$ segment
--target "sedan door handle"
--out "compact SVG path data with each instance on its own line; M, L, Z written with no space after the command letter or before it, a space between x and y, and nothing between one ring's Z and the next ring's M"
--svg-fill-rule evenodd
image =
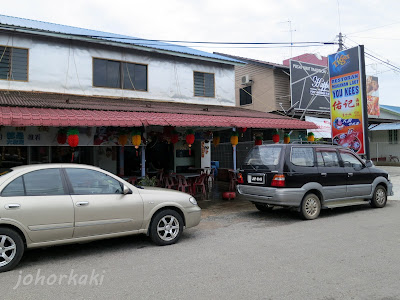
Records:
M81 202L77 202L76 205L77 206L88 206L89 204L89 202L85 201Z
M8 204L4 206L6 207L4 208L9 209L16 209L20 208L20 204Z
M321 173L321 176L326 177L327 175L327 173Z
M348 173L348 177L352 177L353 175L353 173Z

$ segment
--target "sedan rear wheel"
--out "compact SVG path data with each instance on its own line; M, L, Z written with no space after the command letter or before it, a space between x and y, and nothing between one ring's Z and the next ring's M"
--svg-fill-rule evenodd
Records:
M316 219L319 215L321 210L321 206L320 199L314 194L311 193L306 195L303 199L301 206L301 214L304 219L309 220Z
M382 185L378 185L375 190L372 198L370 203L372 207L381 208L385 206L387 201L387 194L386 190Z
M150 229L150 236L154 243L158 245L169 245L177 242L178 241L183 230L183 222L182 218L179 213L173 210L162 210L156 214L153 218Z
M18 233L8 228L0 228L0 272L4 272L12 269L18 264L22 257L24 250L24 245L22 239Z

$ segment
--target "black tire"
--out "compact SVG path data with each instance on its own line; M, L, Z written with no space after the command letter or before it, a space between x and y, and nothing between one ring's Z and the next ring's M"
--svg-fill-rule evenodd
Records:
M173 210L167 209L159 212L153 217L150 227L150 236L154 243L161 246L168 245L176 243L179 239L183 230L183 220L179 213Z
M264 204L254 203L255 206L259 211L264 212L269 212L273 210L273 206L266 204Z
M300 209L300 212L303 219L310 220L316 219L319 215L321 210L321 204L320 200L318 196L312 193L310 193L305 195L302 201Z
M21 259L23 255L25 249L23 241L20 235L15 231L11 229L7 228L0 228L0 272L5 272L10 270L17 266Z
M387 201L387 192L385 187L381 185L378 185L375 189L373 196L373 197L370 202L370 205L375 208L382 208L386 205Z

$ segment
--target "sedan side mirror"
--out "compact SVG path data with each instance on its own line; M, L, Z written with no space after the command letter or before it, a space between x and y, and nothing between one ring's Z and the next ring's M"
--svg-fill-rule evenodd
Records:
M132 192L125 184L123 187L123 193L124 195L128 194L132 194Z
M374 165L372 161L370 160L368 160L365 162L367 168L368 167L373 167Z

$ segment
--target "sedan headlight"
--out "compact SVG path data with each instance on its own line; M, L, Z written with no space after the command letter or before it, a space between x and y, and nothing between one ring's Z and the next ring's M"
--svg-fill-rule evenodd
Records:
M388 181L391 181L391 178L389 173L388 176Z
M197 202L195 198L194 197L190 197L189 200L189 202L193 204L193 205L197 205Z

